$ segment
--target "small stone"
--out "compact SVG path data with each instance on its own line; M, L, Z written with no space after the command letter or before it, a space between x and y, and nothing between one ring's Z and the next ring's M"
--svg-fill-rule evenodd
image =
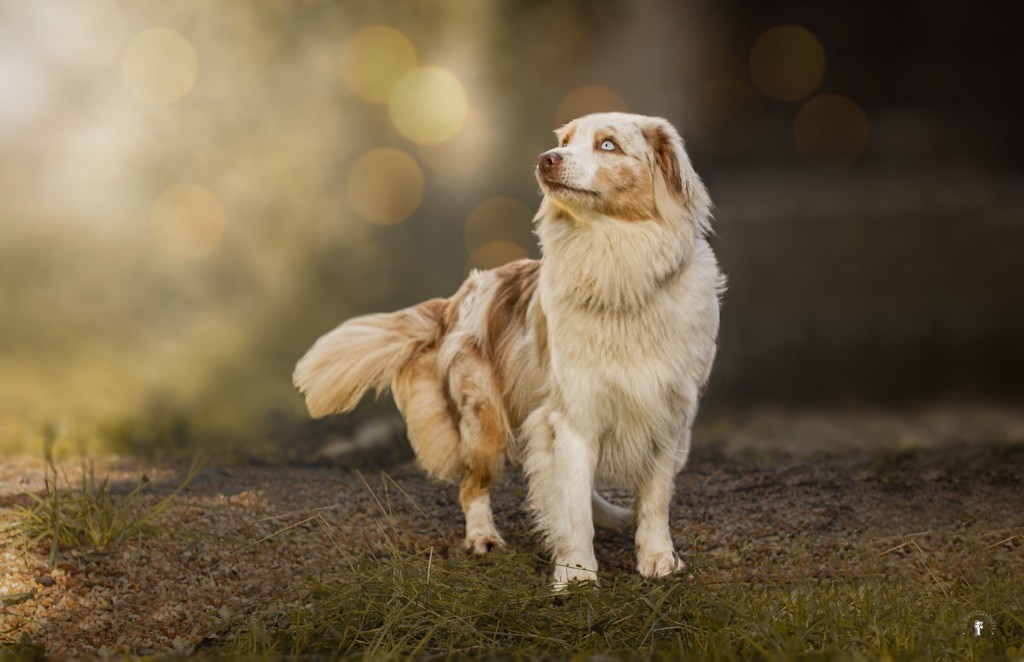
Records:
M53 586L56 582L51 576L42 575L35 578L35 582L45 587L49 587Z

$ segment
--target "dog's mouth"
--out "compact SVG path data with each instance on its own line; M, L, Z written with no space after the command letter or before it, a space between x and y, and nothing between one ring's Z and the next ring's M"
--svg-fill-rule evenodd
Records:
M549 179L541 173L538 178L542 186L553 192L564 192L593 197L598 197L599 194L595 191L573 187L565 184L561 182Z

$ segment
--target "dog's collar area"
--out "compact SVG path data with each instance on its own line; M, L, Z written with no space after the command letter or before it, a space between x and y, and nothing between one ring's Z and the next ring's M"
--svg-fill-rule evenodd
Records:
M688 254L684 251L675 264L670 270L656 280L654 287L646 293L642 300L634 306L619 306L603 301L592 295L583 296L576 307L593 314L604 315L622 313L630 313L650 302L653 297L679 277L686 269L689 264Z

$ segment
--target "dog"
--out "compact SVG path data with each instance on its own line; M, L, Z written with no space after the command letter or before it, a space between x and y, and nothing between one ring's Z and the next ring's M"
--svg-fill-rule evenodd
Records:
M458 481L466 525L465 548L481 554L505 544L493 521L490 494L508 458L521 463L529 485L529 505L552 556L556 589L572 581L597 581L593 526L635 531L637 570L644 577L662 577L685 568L674 548L668 521L675 477L688 459L693 421L716 354L720 303L725 281L706 238L710 230L710 199L675 128L663 118L604 112L579 118L555 131L559 146L539 155L535 173L543 198L534 222L543 258L516 261L495 269L473 272L451 298L436 298L398 312L357 316L320 338L297 364L292 379L314 418L351 410L367 390L390 388L407 425L408 437L420 463L434 477ZM600 481L635 490L633 510L610 504L594 488Z

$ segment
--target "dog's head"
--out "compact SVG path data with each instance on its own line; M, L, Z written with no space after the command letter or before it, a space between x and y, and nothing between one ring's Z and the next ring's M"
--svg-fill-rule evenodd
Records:
M677 130L665 119L622 113L604 113L585 116L570 122L556 131L558 147L539 155L536 176L546 197L563 211L578 219L599 215L625 221L661 220L675 223L693 217L702 233L709 204L707 192L693 169Z

